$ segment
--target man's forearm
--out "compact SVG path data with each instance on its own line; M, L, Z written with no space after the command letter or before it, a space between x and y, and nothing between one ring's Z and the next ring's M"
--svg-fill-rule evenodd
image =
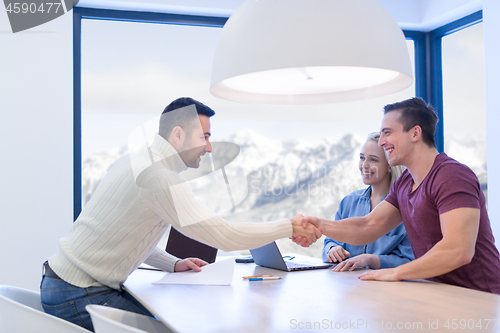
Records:
M324 235L338 241L356 245L362 245L371 243L394 228L401 223L401 216L398 209L385 201L377 206L374 210L367 215L362 217L353 217L342 220L335 221L331 221L323 219L318 220Z
M442 275L452 271L466 264L470 261L467 257L464 257L462 249L458 248L451 248L440 242L439 242L423 256L417 259L395 268L396 270L396 277L401 280L424 279Z
M338 241L355 245L363 245L371 243L375 241L380 237L385 234L383 230L374 225L369 224L366 217L353 217L337 221L333 221L322 219L320 219L320 224L323 234L328 237Z
M447 212L440 215L440 219L442 234L443 238L421 257L408 263L392 269L373 271L366 272L360 275L360 279L365 280L396 281L436 277L447 273L469 263L472 259L474 255L479 223L479 210L471 208L459 208Z

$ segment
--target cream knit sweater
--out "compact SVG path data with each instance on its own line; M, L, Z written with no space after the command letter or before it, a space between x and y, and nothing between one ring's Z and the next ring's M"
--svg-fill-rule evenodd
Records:
M177 259L156 246L170 224L186 235L217 248L227 251L256 248L281 238L290 237L292 233L292 225L288 219L264 223L231 223L217 216L195 200L190 190L177 173L187 168L171 145L160 136L156 135L153 143L149 149L123 157L113 165L101 182L87 205L73 225L67 237L59 240L59 251L49 259L50 266L62 279L71 284L80 287L105 285L118 290L128 276L143 262L172 273Z

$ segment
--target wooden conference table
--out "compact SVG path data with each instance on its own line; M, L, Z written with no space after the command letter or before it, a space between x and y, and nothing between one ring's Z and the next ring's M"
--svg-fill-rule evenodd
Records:
M166 273L149 270L136 270L125 282L125 288L160 319L180 332L290 332L298 331L317 332L325 331L364 332L500 332L500 296L459 287L425 281L385 282L361 281L356 277L363 271L336 273L329 269L294 272L289 273L257 266L253 264L236 264L233 282L228 286L151 285ZM283 280L261 281L243 281L242 276L266 274L283 275Z

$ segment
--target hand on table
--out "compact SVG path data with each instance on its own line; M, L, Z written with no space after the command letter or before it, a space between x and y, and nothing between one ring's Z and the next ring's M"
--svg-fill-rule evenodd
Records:
M316 228L320 225L317 221L316 223L310 223L301 213L291 220L293 229L293 234L291 238L294 242L304 247L308 247L319 239L322 235L320 228Z
M392 281L400 281L401 279L397 277L397 269L395 268L391 268L389 269L371 270L359 275L357 279L364 280L386 281L394 282Z
M338 272L342 272L347 270L352 271L358 267L364 267L368 266L372 268L380 267L380 264L376 265L377 261L380 262L378 256L371 254L362 254L357 256L353 257L341 262L332 270Z
M189 270L193 270L200 273L202 265L203 266L208 265L208 263L201 259L197 258L185 258L187 259L180 260L175 263L174 268L174 272L180 272Z
M341 246L335 246L330 249L327 255L327 259L332 263L341 262L349 257L350 257L350 253Z

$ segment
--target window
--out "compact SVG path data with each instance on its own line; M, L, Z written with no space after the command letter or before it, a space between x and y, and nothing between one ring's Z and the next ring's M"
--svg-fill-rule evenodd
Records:
M228 177L247 176L247 196L235 207L222 207L217 199L227 194L225 187L213 190L207 196L206 181L191 184L194 192L204 204L231 221L269 221L285 217L291 218L299 213L333 219L341 199L352 191L364 188L357 167L360 147L368 134L379 130L382 117L382 106L415 96L415 85L397 94L358 102L312 106L268 106L240 104L219 99L209 93L211 63L221 29L217 27L194 25L160 24L108 20L84 19L81 24L82 162L82 205L86 203L102 177L113 162L126 153L128 136L134 128L159 115L166 105L178 97L190 96L212 107L217 113L212 119L212 141L227 141L236 143L241 147L240 157L227 167ZM282 252L293 252L320 257L323 244L319 240L314 246L302 250L289 241L279 241ZM407 40L410 57L414 58L414 41Z
M475 172L479 179L484 192L487 193L486 146L486 125L484 57L482 23L479 23L445 36L442 39L444 125L445 150L448 155L467 165Z

